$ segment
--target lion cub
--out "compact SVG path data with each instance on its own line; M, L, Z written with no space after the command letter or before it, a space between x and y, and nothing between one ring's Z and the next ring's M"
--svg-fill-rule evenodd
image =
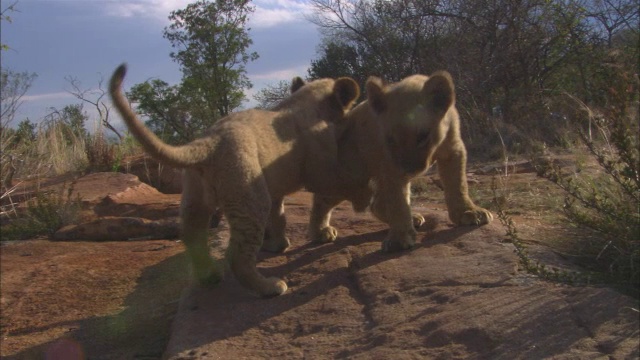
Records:
M121 92L121 87L126 71L124 63L113 74L110 84L110 93L115 106L134 136L148 153L163 162L184 169L181 206L182 238L193 266L195 276L200 283L216 283L221 280L223 269L209 254L207 231L212 214L220 207L229 223L231 235L227 255L230 267L240 283L262 296L272 296L284 293L288 286L279 278L265 278L256 270L256 254L262 245L267 223L282 224L281 208L272 208L272 204L280 205L284 196L305 186L321 193L325 187L335 188L330 170L336 168L337 154L335 126L344 120L345 115L359 95L359 86L351 78L323 79L305 84L272 111L248 110L232 114L216 122L203 137L181 146L171 146L162 142L157 136L142 124ZM295 79L293 85L301 83L301 79Z
M442 181L450 220L457 225L480 225L489 223L493 217L489 211L475 205L469 196L466 175L466 150L460 136L459 116L455 106L455 93L452 79L448 72L440 71L429 77L422 75L413 75L391 85L385 85L379 78L371 77L366 83L367 100L355 107L347 116L347 120L338 131L342 134L338 141L338 151L340 191L334 196L315 194L309 228L309 236L313 242L330 242L337 238L337 230L329 224L332 209L344 200L351 201L356 211L364 211L368 206L376 217L390 226L390 231L381 248L386 251L396 251L414 247L416 234L415 228L424 223L424 218L417 214L412 216L410 206L410 179L426 171L435 161Z

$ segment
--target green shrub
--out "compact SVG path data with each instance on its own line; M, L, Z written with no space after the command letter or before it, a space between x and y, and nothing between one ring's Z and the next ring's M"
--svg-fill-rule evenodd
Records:
M77 218L81 209L81 201L78 195L72 196L73 185L67 189L65 194L64 185L59 192L48 192L38 191L31 199L27 201L25 214L2 227L2 240L15 240L26 239L42 235L50 237L58 230L63 227L74 222Z
M573 118L583 143L596 164L596 171L583 171L580 167L572 173L564 173L556 166L548 162L538 164L538 173L561 188L565 192L564 211L568 219L575 224L593 230L594 236L585 237L573 246L582 263L595 270L603 271L613 282L631 284L637 288L640 281L640 164L638 133L638 114L633 110L637 105L636 95L629 92L611 89L608 106L600 114L596 114L585 105L572 98L575 103L579 104Z

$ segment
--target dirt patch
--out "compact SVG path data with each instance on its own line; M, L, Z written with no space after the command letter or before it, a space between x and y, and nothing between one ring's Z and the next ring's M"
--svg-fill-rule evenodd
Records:
M2 358L38 358L47 353L67 354L74 349L94 358L113 358L160 357L168 339L168 329L177 305L179 296L186 283L188 269L182 251L182 244L169 240L134 242L51 242L45 239L1 244ZM68 339L65 346L57 340Z

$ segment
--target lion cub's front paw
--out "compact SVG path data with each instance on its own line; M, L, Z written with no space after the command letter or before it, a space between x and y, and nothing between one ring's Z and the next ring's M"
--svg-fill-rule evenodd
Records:
M493 220L493 216L490 211L479 207L474 208L476 209L465 211L460 217L458 223L460 225L475 225L477 226L487 224Z
M386 239L382 243L382 251L387 252L395 252L410 249L414 247L416 239L416 232L412 228L412 231L393 231L392 229Z
M337 229L332 226L327 226L320 229L316 229L311 231L309 237L312 242L321 243L329 243L335 241L338 235Z
M415 229L417 229L421 227L426 221L424 217L420 214L414 213L412 215L412 222Z
M288 288L287 284L282 280L278 278L274 277L266 278L259 291L261 297L267 298L277 296L285 293Z

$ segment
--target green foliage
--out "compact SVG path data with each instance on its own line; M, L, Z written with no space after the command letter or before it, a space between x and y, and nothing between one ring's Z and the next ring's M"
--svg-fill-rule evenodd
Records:
M395 81L416 73L429 74L442 68L451 72L456 82L457 102L462 118L462 132L468 147L477 151L497 141L494 133L496 128L502 129L505 145L512 151L512 146L527 147L534 136L541 136L550 145L562 145L566 139L557 135L564 130L564 123L547 108L548 101L562 92L570 92L594 106L600 106L611 83L611 72L621 69L631 74L637 73L639 31L637 2L629 0L611 2L479 0L442 1L412 0L408 1L392 0L357 1L353 0L312 0L316 15L312 20L320 26L324 39L318 51L318 59L313 60L309 73L311 78L322 77L352 76L361 83L370 75L382 76L388 81Z
M74 104L72 105L66 105L61 111L55 108L51 108L51 112L46 116L43 122L46 126L51 126L48 124L53 124L53 126L59 126L62 128L65 139L69 145L76 139L85 139L88 135L85 125L88 119L88 115L83 110L83 104Z
M37 76L35 73L23 72L19 73L3 68L0 74L0 130L8 127L13 120L18 109L22 103L21 99L31 86Z
M533 259L529 254L528 250L525 244L519 236L517 228L512 218L506 212L502 206L497 202L496 204L498 208L497 213L499 220L505 228L508 241L514 245L516 254L517 254L521 265L524 270L543 279L577 285L585 285L597 283L601 283L606 280L602 276L592 272L581 272L569 271L546 265Z
M2 181L0 187L5 191L11 188L12 180L24 160L24 155L30 151L30 144L27 140L31 140L33 133L33 125L27 120L20 123L17 131L10 127L19 108L22 103L22 98L31 86L36 77L36 73L30 73L26 72L18 73L3 68L0 73L0 173L2 177Z
M180 65L183 76L180 84L171 86L167 83L158 79L135 85L128 94L131 99L138 104L138 110L147 117L147 123L160 137L169 142L183 142L193 139L220 118L227 115L239 106L245 99L243 90L252 86L246 75L246 64L258 58L258 54L246 51L252 42L248 35L246 24L249 14L254 10L249 1L239 0L220 0L212 1L200 0L187 5L186 8L171 12L169 20L173 23L164 29L164 36L171 44L174 50L170 55Z
M29 119L25 119L18 124L18 127L15 133L14 143L18 144L19 143L30 144L34 142L36 138L36 124L30 122Z
M44 192L38 191L27 203L26 213L21 217L12 221L8 225L3 225L2 240L15 240L26 239L41 235L51 236L62 227L73 223L77 218L81 209L81 201L78 193L74 198L72 195L73 185L68 188L65 195L65 185L57 192Z
M0 23L3 22L12 23L12 20L11 16L7 14L10 12L18 11L15 9L18 2L17 0L10 5L0 11ZM4 51L10 49L8 45L4 43L0 43L0 51Z
M205 123L193 124L198 120L191 117L189 112L190 106L190 100L181 93L181 86L177 85L171 86L167 83L158 79L154 79L133 86L127 94L128 98L133 102L138 104L137 111L147 119L146 124L153 131L164 141L172 144L183 143L195 137L206 125Z
M351 77L363 85L368 76L379 73L375 70L375 66L366 63L367 55L358 52L356 47L347 43L341 42L337 39L333 38L324 38L318 51L322 54L320 58L312 61L308 72L310 79L317 79L331 77L346 76Z
M581 139L599 167L599 171L593 174L583 171L566 174L552 164L542 163L538 165L539 174L560 187L565 193L564 211L570 221L576 224L593 230L596 235L580 244L580 255L589 266L596 267L622 282L638 284L640 280L640 145L638 139L638 124L637 101L637 89L625 87L627 83L618 78L616 89L612 87L608 101L610 105L602 114L597 116L582 103L575 120L579 126Z

